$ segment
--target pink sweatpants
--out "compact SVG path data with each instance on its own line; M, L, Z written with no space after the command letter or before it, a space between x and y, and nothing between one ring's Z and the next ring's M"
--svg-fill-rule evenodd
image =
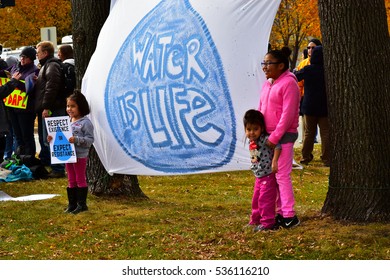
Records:
M71 188L78 187L82 188L83 187L87 187L86 174L87 158L77 158L77 162L75 163L66 163L65 165L68 177L68 187Z
M261 178L256 178L254 187L254 191L252 201L252 212L250 222L249 224L253 225L257 225L261 224L264 228L272 228L275 223L275 203L277 195L277 185L274 173L269 175Z
M294 143L288 143L282 144L282 148L280 156L278 160L278 171L276 174L276 179L278 186L278 195L276 204L277 208L277 213L281 215L286 218L292 217L295 215L294 206L295 202L291 177L293 157L294 153L293 147Z

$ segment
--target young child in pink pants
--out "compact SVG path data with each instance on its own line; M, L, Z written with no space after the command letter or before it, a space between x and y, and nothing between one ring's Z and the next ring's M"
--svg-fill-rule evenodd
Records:
M268 135L265 129L265 123L264 118L261 112L256 110L248 110L243 118L246 136L249 141L249 147L251 158L251 169L256 177L252 202L252 211L249 224L255 226L254 230L255 232L273 229L275 228L275 212L277 193L277 185L275 175L278 169L278 160L280 153L280 146L276 146L275 151L266 145L268 137Z

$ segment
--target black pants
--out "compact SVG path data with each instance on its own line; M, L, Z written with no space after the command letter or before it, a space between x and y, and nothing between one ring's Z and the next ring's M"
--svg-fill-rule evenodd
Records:
M6 137L2 136L0 138L0 162L2 162L3 161L4 153L6 142Z
M15 135L17 146L21 146L24 148L23 155L30 155L35 157L36 151L36 147L34 133L34 125L36 114L33 112L22 112L24 113L17 112L13 111L15 110L10 110L10 113L13 131Z

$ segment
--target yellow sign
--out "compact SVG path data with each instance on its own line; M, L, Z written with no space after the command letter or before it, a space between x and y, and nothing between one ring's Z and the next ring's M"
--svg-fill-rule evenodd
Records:
M28 98L27 93L17 88L15 88L15 90L3 100L6 106L21 109L26 109L27 105ZM0 85L3 85L7 83L10 79L6 78L0 78ZM19 80L23 83L25 81Z

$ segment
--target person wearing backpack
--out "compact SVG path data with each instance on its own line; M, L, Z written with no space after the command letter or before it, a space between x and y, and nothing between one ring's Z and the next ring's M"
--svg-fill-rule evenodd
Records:
M66 96L70 96L73 92L76 86L75 66L75 62L73 54L73 49L71 45L66 44L64 45L59 46L58 51L58 58L62 61L63 65L64 84L65 90L64 88L65 94Z
M63 93L64 83L62 68L62 63L59 59L54 57L54 45L49 41L43 41L37 44L37 57L41 66L39 74L37 78L35 90L35 109L38 116L38 133L41 150L39 154L39 157L44 165L50 165L52 170L48 177L51 178L60 178L65 177L65 164L50 164L50 151L49 144L47 141L47 133L44 118L51 117L66 116L66 97Z

